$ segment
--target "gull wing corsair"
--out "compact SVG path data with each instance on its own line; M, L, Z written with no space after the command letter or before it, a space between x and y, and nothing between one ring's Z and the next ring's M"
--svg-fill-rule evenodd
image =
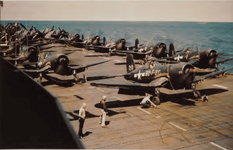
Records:
M52 33L54 34L51 34L51 38L52 37L55 39L59 39L64 38L68 39L69 33L63 29L62 29L59 27L57 28L60 29Z
M134 63L132 54L127 55L127 74L123 75L125 79L130 81L134 83L130 83L102 83L91 83L92 86L103 87L108 87L119 88L119 94L132 94L125 91L131 92L130 91L134 92L137 91L137 95L141 95L147 93L153 95L152 102L156 104L160 104L161 96L160 92L162 93L164 88L167 93L163 93L168 95L177 94L181 94L189 92L193 92L194 95L197 99L201 96L199 91L195 90L197 83L205 79L216 75L221 74L231 69L228 69L219 71L205 75L197 77L195 77L195 71L194 67L190 64L184 63L173 64L163 65L157 62L148 62L142 67L136 69Z
M73 46L76 47L81 48L85 48L87 44L92 42L92 38L91 40L89 37L86 39L85 40L83 34L80 39L80 35L79 34L75 34L73 37L72 36L68 42L68 44Z
M139 59L143 60L146 59L147 56L155 57L158 58L170 56L174 55L175 52L173 43L172 42L169 46L169 50L167 50L167 47L165 43L160 42L154 45L151 44L150 45L148 41L144 46L143 44L139 45L137 41L135 41L135 49L131 50L114 50L113 52L117 53L121 53L132 54L134 58L135 59ZM170 52L167 52L168 51Z
M99 46L104 46L106 43L106 39L107 38L103 37L103 41L101 44L100 40L100 36L97 35L93 37L90 42L86 43L85 48L88 49L94 49Z
M117 54L118 51L123 51L137 49L143 45L142 43L140 46L138 38L135 41L135 45L133 46L126 46L126 40L123 38L120 39L115 42L112 38L110 41L111 42L106 42L105 37L103 40L103 44L100 43L95 45L90 45L90 46L88 45L85 47L90 48L96 51L96 52L109 53L109 55L116 54ZM97 40L96 43L98 43ZM99 41L99 38L98 39Z
M107 43L105 38L104 36L103 43L101 44L100 42L100 45L86 45L86 48L91 49L92 49L97 52L105 53L109 53L110 51L116 47L116 42L112 39L108 42Z
M195 50L191 48L186 48L182 50L175 53L172 54L174 55L168 55L171 57L167 57L163 59L159 59L150 57L147 57L147 61L149 61L153 60L166 63L185 62L189 63L198 68L200 68L205 69L210 68L218 70L218 65L222 63L226 62L230 60L233 60L233 58L228 59L219 61L219 62L216 61L218 57L218 55L217 51L213 49L202 50ZM175 52L174 50L173 52Z
M77 74L83 72L89 67L97 65L109 61L109 60L102 61L91 63L85 64L81 63L74 65L70 65L70 59L67 57L69 56L62 53L47 52L41 53L40 54L40 55L38 63L36 65L37 69L23 69L23 71L33 76L33 75L38 77L39 75L39 82L41 82L43 76L47 80L55 82L57 84L63 85L72 83L73 81L78 82L79 80L79 78Z

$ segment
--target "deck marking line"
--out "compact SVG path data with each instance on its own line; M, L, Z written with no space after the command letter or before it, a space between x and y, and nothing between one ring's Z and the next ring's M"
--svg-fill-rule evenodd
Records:
M105 91L98 88L96 88L100 91L105 92Z
M109 98L115 98L119 100L123 100L122 99L115 96Z
M182 128L177 125L173 124L175 123L170 122L168 123L184 131L188 131L186 129Z
M226 150L228 150L226 148L222 147L219 145L212 142L209 143L221 149Z
M147 111L142 109L139 107L136 108L138 109L147 113L147 114L151 114L151 113Z
M121 62L123 61L117 60L113 60L117 62Z
M104 59L110 60L109 59L111 58L104 57Z
M212 85L222 88L227 89L229 88L227 87L215 84Z

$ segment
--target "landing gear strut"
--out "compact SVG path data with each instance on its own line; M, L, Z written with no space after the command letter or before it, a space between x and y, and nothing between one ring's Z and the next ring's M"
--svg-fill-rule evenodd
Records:
M37 81L39 83L41 83L42 79L42 73L39 73L39 77Z
M73 70L73 74L76 85L77 84L79 80L79 77L77 75L76 70Z

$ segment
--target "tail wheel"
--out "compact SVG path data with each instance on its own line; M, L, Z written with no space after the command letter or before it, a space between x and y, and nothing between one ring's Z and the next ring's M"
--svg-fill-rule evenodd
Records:
M160 105L160 100L158 96L154 96L152 99L152 102L156 105Z

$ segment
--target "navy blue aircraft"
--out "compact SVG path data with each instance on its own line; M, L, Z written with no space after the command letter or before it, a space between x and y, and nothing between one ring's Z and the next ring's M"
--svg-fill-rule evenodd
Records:
M186 62L198 68L205 69L209 69L209 68L218 70L218 65L222 63L226 62L230 60L233 60L233 58L231 58L219 61L216 61L218 57L218 55L217 51L213 49L199 50L195 50L191 48L185 48L185 49L178 51L174 54L168 57L165 57L161 59L159 59L151 57L147 57L146 61L152 61L152 60L161 62L165 63L169 63Z
M188 92L192 92L196 98L200 98L201 96L200 92L195 89L198 82L202 81L207 78L220 74L222 74L231 69L227 69L200 76L195 76L196 71L192 65L187 63L182 63L162 65L155 61L149 61L142 67L136 69L132 54L127 55L127 73L123 75L125 79L130 81L134 83L91 83L92 86L102 87L106 87L119 88L119 94L130 94L134 93L137 95L141 95L146 93L153 96L151 100L154 104L159 105L162 98L160 92L166 95L179 94L183 94Z
M40 53L38 63L37 61L35 69L21 69L25 72L29 74L34 77L38 77L39 75L39 80L37 81L41 82L42 78L43 77L48 80L60 85L68 85L74 82L76 82L76 83L80 80L77 74L83 72L89 67L97 65L109 61L109 60L102 61L90 63L85 64L81 61L76 60L74 64L70 64L69 54L73 53L74 52L69 52L65 54L63 53L51 52L47 51L47 52Z
M135 45L133 46L126 46L126 40L123 38L120 39L115 42L113 39L109 42L106 42L106 40L104 36L103 43L98 42L99 40L99 39L98 37L95 41L96 44L88 45L86 45L86 48L90 48L96 51L96 52L109 53L109 55L116 54L119 49L119 51L130 50L137 49L140 45L139 46L139 41L137 38L135 41Z
M169 50L167 50L167 47L165 43L160 42L154 45L153 45L148 42L144 45L145 44L139 44L135 42L135 49L129 50L123 50L121 49L112 51L115 53L121 53L132 54L134 57L134 59L138 59L145 60L147 57L148 56L159 58L164 57L168 57L174 55L175 51L173 43L172 42L169 46Z

